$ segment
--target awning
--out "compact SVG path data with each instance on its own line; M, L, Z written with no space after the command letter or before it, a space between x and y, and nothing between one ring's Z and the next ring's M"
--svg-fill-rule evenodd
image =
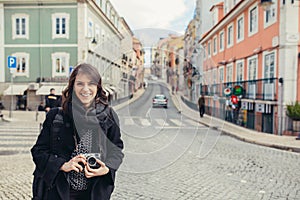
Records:
M9 86L3 93L5 95L23 95L25 90L29 89L28 88L28 85L11 85L13 86Z
M115 93L108 87L110 86L106 86L103 88L111 94L109 95L113 95Z
M53 88L55 89L55 94L58 95L62 95L62 91L67 87L66 85L62 86L64 85L45 85L41 86L36 92L36 95L49 95L50 93L50 89Z

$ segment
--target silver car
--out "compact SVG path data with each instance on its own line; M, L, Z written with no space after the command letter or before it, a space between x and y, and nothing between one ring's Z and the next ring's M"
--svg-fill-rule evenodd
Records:
M152 107L161 107L168 108L168 99L165 95L161 94L157 94L152 100Z

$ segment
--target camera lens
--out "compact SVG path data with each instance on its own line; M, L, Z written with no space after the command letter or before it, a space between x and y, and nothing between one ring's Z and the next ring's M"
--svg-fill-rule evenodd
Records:
M97 158L90 156L92 157L88 157L87 160L88 163L90 167L95 166L97 164L96 159Z

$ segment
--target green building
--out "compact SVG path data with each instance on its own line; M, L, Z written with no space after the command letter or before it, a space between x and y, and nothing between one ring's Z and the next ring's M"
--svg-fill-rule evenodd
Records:
M68 78L74 66L81 62L87 62L93 64L99 71L102 75L104 88L111 97L116 97L116 93L121 93L121 90L115 90L121 86L119 84L122 77L121 66L121 43L123 36L119 30L119 22L120 18L110 2L105 0L95 1L73 0L66 0L62 1L56 0L18 0L14 1L0 0L0 92L3 104L7 110L12 102L13 109L24 109L35 110L40 101L43 101L45 95L49 94L50 88L55 88L57 94L60 94L67 84ZM7 60L8 56L13 56L17 58L16 69L9 69Z

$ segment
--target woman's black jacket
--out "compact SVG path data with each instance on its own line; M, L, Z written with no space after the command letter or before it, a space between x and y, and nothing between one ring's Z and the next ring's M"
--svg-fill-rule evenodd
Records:
M36 166L34 173L33 192L33 199L49 199L54 200L58 199L69 200L69 185L67 177L67 173L59 170L63 164L71 159L71 155L75 147L74 132L72 120L68 115L58 108L54 108L48 113L44 122L43 127L35 145L31 149L33 160ZM124 155L122 152L123 146L123 142L121 138L119 123L118 117L111 107L97 104L96 115L100 125L99 132L100 147L103 161L109 169L109 173L103 176L95 177L91 179L92 185L91 200L104 200L109 199L114 188L115 174L116 171L122 162Z

